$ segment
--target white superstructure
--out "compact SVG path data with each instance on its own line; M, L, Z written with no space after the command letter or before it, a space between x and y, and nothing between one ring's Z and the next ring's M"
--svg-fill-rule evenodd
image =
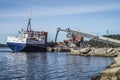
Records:
M45 38L46 40L45 32L32 31L30 32L21 32L19 36L17 37L13 37L15 36L9 37L7 38L7 42L10 42L13 43L11 42L16 43L29 44L45 44L45 40L46 42Z

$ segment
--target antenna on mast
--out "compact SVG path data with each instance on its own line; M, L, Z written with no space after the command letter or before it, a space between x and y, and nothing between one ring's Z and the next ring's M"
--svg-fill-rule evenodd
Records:
M31 9L29 9L28 12L28 17L31 18Z
M31 10L30 9L28 10L29 14L28 15L29 17L27 29L28 32L32 31L31 26Z

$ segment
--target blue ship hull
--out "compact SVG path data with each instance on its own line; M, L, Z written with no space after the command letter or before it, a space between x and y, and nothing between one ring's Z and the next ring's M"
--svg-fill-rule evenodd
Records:
M45 45L37 44L39 45L35 44L36 45L30 44L25 44L17 43L13 43L7 42L8 47L10 48L15 52L44 52L48 50L46 49Z

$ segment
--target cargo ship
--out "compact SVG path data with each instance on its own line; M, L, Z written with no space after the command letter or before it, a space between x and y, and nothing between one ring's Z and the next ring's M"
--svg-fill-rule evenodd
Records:
M28 23L27 29L25 30L23 30L19 31L19 36L8 36L7 39L7 44L9 48L10 48L15 52L45 52L46 50L47 39L47 35L48 33L44 31L35 31L31 29L31 18L29 18Z

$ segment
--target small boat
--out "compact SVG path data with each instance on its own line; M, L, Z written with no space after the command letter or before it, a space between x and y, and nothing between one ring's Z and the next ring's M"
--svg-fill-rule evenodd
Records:
M28 22L28 25L26 30L22 30L19 32L19 36L10 36L12 37L8 36L7 39L7 44L9 48L10 48L15 52L45 52L46 50L47 39L47 35L48 33L44 31L35 31L31 29L31 17Z

